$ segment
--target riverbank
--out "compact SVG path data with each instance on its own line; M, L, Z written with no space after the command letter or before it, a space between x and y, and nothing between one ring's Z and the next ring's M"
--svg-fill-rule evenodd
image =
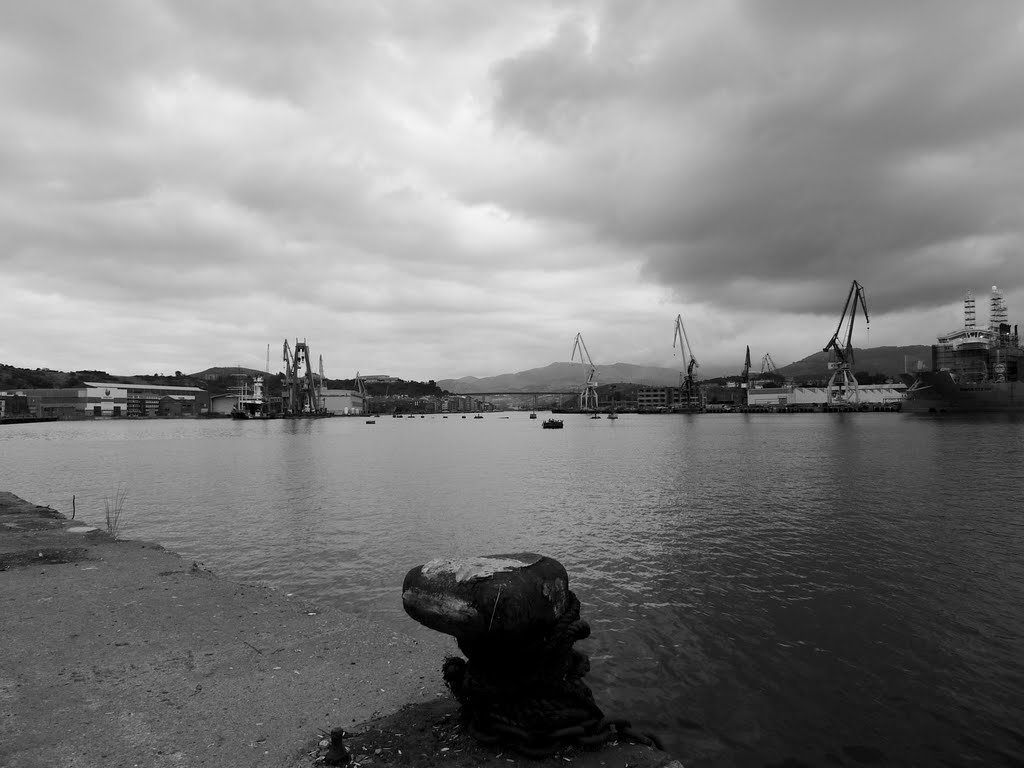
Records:
M318 742L338 726L358 735L349 743L365 750L361 764L481 766L552 765L653 767L674 764L664 753L636 744L615 744L593 752L574 750L543 761L526 760L511 753L483 748L462 735L455 721L456 709L440 678L443 655L458 652L452 639L433 633L413 638L263 587L233 583L152 543L114 540L96 525L73 520L0 491L0 629L5 642L0 667L0 765L10 768L53 766L278 766L308 768L319 761Z

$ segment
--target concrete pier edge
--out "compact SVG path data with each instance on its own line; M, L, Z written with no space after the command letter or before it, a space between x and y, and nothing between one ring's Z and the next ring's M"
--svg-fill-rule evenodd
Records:
M681 763L661 751L639 744L613 743L592 752L570 748L545 760L526 759L504 749L483 747L460 731L455 703L442 683L440 669L444 655L458 653L449 637L412 630L407 635L266 587L234 583L151 542L114 540L101 522L68 519L60 513L0 490L0 631L5 649L0 656L0 765L10 768L53 766L279 766L301 768L323 764L325 739L338 726L354 735L346 740L361 765L468 766L632 766L636 768L681 768Z

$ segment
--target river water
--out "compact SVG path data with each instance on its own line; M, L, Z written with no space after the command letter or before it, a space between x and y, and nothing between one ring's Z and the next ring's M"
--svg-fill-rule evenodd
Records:
M523 412L474 418L349 418L260 421L201 420L64 422L0 427L0 488L69 514L74 494L79 517L102 524L105 502L126 490L121 535L157 541L229 579L268 584L408 632L422 631L401 608L401 584L407 570L434 557L529 551L553 556L564 564L593 633L577 646L591 656L590 684L600 707L658 735L687 766L1022 766L1024 750L1024 421L1009 419L934 419L895 414L727 414L684 416L621 415L617 421L566 415L564 430L544 430Z

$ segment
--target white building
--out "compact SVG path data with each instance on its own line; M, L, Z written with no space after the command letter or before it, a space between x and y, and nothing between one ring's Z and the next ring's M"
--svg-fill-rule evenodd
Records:
M751 407L774 407L826 405L828 401L827 387L803 387L789 386L787 387L753 389L747 390L747 405ZM902 401L906 388L905 384L861 385L857 388L858 399L860 403L871 405L888 405Z
M322 389L323 406L326 411L335 415L362 415L364 411L363 397L356 390L336 390Z

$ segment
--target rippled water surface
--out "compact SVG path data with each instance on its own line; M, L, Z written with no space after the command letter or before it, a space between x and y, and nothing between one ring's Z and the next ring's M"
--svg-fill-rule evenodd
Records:
M894 414L635 416L609 421L566 415L564 431L545 430L518 412L505 419L379 418L374 426L355 418L248 422L226 420L57 423L0 427L0 488L70 514L74 494L80 518L102 523L105 499L126 488L123 536L155 540L231 579L268 583L408 631L420 631L401 609L401 582L407 570L433 557L535 550L563 562L594 634L580 646L592 656L589 682L601 707L659 735L688 766L849 765L1024 765L1024 423L1012 420L926 419Z

